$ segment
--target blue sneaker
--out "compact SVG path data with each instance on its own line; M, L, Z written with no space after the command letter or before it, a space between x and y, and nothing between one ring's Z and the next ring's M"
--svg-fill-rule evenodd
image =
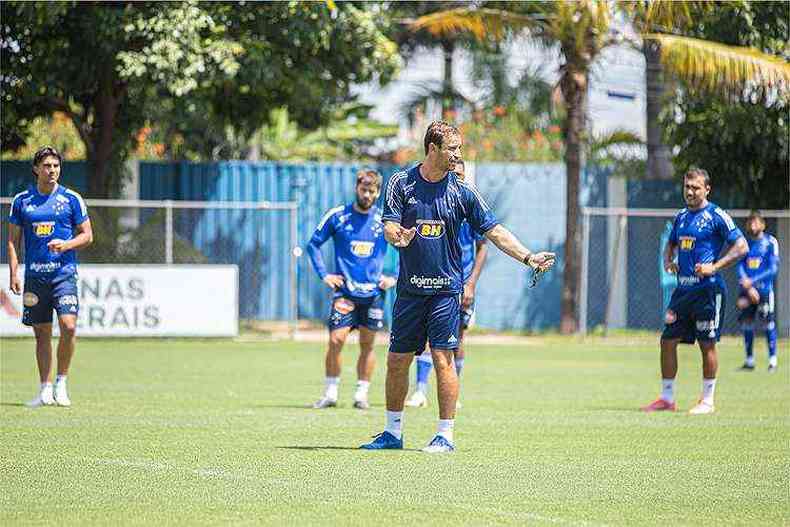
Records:
M443 436L441 435L436 435L432 440L426 447L422 449L422 452L429 453L445 453L454 452L455 448L454 445Z
M398 439L392 434L386 431L374 436L374 441L360 446L360 449L374 450L393 449L403 449L403 439Z

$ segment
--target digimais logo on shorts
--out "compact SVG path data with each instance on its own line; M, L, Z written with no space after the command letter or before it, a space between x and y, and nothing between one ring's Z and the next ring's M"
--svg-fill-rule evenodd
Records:
M415 286L422 289L439 289L445 286L451 286L451 278L447 277L429 277L412 275L410 279L410 283Z

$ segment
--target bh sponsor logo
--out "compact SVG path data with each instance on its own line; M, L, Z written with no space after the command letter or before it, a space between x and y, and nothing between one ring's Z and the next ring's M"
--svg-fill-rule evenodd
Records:
M47 222L36 222L32 223L32 227L35 235L40 238L51 236L54 232L55 222L49 221Z
M419 220L416 222L417 232L422 238L429 239L437 239L444 235L445 229L444 221L440 220Z
M447 277L429 277L412 275L410 279L410 283L415 286L422 289L440 289L443 287L449 287L451 284L451 278Z
M680 250L687 251L693 250L695 243L695 237L687 236L679 236L679 242Z
M375 246L373 242L363 241L351 241L351 252L356 256L362 258L366 258L371 256L373 252L374 246Z

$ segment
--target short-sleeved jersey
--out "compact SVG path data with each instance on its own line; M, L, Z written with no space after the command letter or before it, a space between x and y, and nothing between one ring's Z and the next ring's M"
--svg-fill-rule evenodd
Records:
M459 232L459 241L461 245L462 255L463 282L466 283L470 278L474 268L477 242L484 239L485 237L474 232L466 221L464 221Z
M463 286L463 258L461 244L459 240L462 225L465 219L473 231L480 236L498 224L494 214L475 188L459 180L454 172L449 172L441 181L433 183L422 178L418 165L409 170L393 175L387 185L383 220L397 222L407 228L416 227L416 235L407 247L399 248L400 264L397 291L417 295L427 295L461 293Z
M74 249L58 254L51 252L46 244L54 239L68 241L76 236L76 227L88 219L87 208L83 199L78 193L58 184L50 195L40 194L35 185L13 197L9 221L21 227L24 236L26 276L57 276L77 273L77 257Z
M748 239L749 251L745 257L739 262L738 269L739 278L749 278L760 293L766 293L772 291L773 287L773 283L779 268L779 244L775 237L765 232L760 238L754 239Z
M678 287L685 290L708 286L717 282L724 282L718 274L703 279L695 274L695 264L700 263L713 263L718 260L725 243L731 244L744 236L727 213L713 203L709 203L704 207L698 210L683 209L677 213L669 237L670 242L677 246L678 254Z
M327 275L319 249L329 238L333 239L335 258L335 273L343 276L345 282L341 292L348 296L364 299L373 297L381 293L378 285L382 272L387 247L387 243L383 235L383 226L380 209L373 207L366 213L359 213L352 204L331 209L326 213L318 225L309 243L308 250L311 260L316 271L322 279Z

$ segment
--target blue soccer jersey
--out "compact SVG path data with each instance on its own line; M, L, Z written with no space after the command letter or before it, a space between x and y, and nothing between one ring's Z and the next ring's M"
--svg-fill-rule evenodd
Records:
M50 251L47 245L51 240L57 239L68 241L76 236L76 227L88 220L87 206L81 196L77 193L58 184L51 194L40 194L35 185L16 195L12 202L9 221L22 228L25 247L25 275L33 277L62 276L76 273L77 258L74 249L57 254Z
M463 257L460 236L462 225L465 219L473 231L480 236L498 224L495 216L476 189L458 179L454 172L449 172L445 178L435 184L421 177L418 165L409 170L395 174L389 181L386 191L383 220L397 222L407 228L416 227L416 235L407 247L399 248L400 260L400 271L398 281L398 293L404 292L415 295L456 294L463 290Z
M462 264L463 282L466 283L470 278L474 268L476 249L476 243L485 237L475 233L466 221L463 221L459 234L459 243L461 244L462 256Z
M307 250L314 268L322 280L328 274L319 248L331 237L334 243L335 263L335 273L344 276L344 285L340 292L347 296L361 299L372 298L381 293L378 284L381 277L387 247L387 243L383 235L383 226L380 209L373 207L366 213L359 213L352 204L331 209L322 218L308 244Z
M738 269L739 278L749 278L762 297L773 290L773 283L779 269L779 247L778 242L774 236L764 233L759 239L748 239L749 251L745 257L739 262Z
M713 203L708 203L708 205L698 210L682 209L676 216L671 230L669 240L678 247L678 289L686 290L709 286L715 283L722 283L723 279L718 274L705 278L700 277L695 274L695 265L699 263L714 263L718 260L725 243L731 244L744 236L727 213Z

